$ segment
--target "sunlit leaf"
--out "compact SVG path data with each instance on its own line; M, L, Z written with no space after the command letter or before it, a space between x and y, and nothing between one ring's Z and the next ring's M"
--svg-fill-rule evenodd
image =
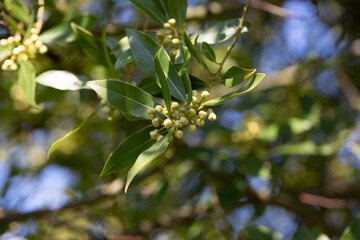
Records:
M129 171L127 175L127 178L125 188L125 193L126 193L130 184L134 178L138 173L142 171L155 159L163 153L164 153L168 146L170 141L170 134L167 134L153 145L138 156L135 163Z
M220 43L227 40L231 38L235 35L240 22L240 19L234 19L223 22L220 22L213 25L209 27L196 32L192 35L194 37L200 35L200 36L198 40L199 43L206 42L209 44L215 44ZM243 24L242 29L240 32L241 34L244 33L248 32L251 27L252 26L250 22L244 21Z
M17 20L26 24L30 24L29 23L31 20L31 16L30 12L28 8L24 3L23 1L17 0L4 0L4 5L6 10Z
M130 0L134 5L146 13L155 21L159 24L162 25L165 23L167 19L164 12L159 8L159 5L150 0L145 0L147 1L141 0Z
M145 78L136 86L142 89L152 95L153 95L157 94L161 92L161 88L155 83L155 79L154 81L151 77L147 77Z
M265 76L266 75L262 73L258 73L254 75L253 75L250 79L244 86L239 89L229 93L220 97L215 98L205 102L205 105L209 106L213 106L222 104L238 96L248 92L255 88L261 81Z
M230 68L226 70L222 77L222 83L226 86L230 88L236 86L244 81L248 78L254 73L256 72L256 69L246 69L235 66L231 66Z
M77 125L69 132L66 135L55 142L53 143L48 152L47 157L50 158L50 156L58 147L61 143L69 137L71 136L82 128L91 118L97 114L98 110L98 109L92 113L81 123Z
M156 129L152 126L148 126L132 134L120 143L117 147L111 154L108 158L102 171L101 176L105 176L113 172L129 168L133 165L140 154L147 149L153 145L157 141L150 138L150 131Z
M160 49L158 53L156 55L154 60L155 70L161 86L161 89L166 106L169 111L170 111L171 107L171 100L170 89L167 82L167 73L165 73L162 67L162 65L160 61L160 57L161 51L164 49Z
M127 64L133 62L135 60L130 49L129 49L126 51L117 58L115 64L115 70L118 70Z
M216 62L216 57L215 53L209 44L205 42L202 42L201 44L201 48L203 53L207 59L213 62Z
M94 26L97 20L97 17L92 15L83 15L74 18L68 21L63 22L51 28L40 34L40 39L45 43L52 43L57 41L61 41L63 40L69 42L75 40L75 35L71 27L70 23L73 22L79 26L83 27L85 29L89 29Z
M35 77L36 75L34 66L28 61L20 61L20 64L18 76L18 83L22 90L23 90L25 99L26 99L31 106L38 108L38 107L35 101L35 86L36 88Z
M50 87L61 90L70 90L89 89L89 88L86 84L87 78L83 76L78 76L72 73L65 71L55 70L51 70L41 74L36 78L36 82L42 85Z
M96 80L87 82L87 85L91 88L102 98L122 111L126 117L130 120L146 119L150 119L147 110L154 107L154 105L159 105L158 101L149 94L141 89L130 84L122 81L114 80Z
M12 50L14 47L14 45L9 45L5 46L0 46L0 62L7 58L12 54Z

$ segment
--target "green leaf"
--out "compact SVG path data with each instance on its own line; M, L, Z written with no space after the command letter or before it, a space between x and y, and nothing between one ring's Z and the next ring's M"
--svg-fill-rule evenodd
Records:
M27 100L30 105L36 108L38 108L38 107L35 101L35 88L36 86L35 81L35 77L36 75L34 66L28 61L21 61L19 62L20 66L18 76L18 83L22 90L23 90L25 99Z
M36 82L42 85L50 87L61 90L72 90L89 89L89 88L86 84L87 78L83 76L78 76L72 73L65 71L51 70L41 74L36 78Z
M104 53L102 41L101 41L89 31L79 26L72 22L71 26L75 34L80 47L84 51L86 55L94 61L106 67L107 67L108 64L106 60L106 54Z
M202 51L207 59L213 62L216 62L216 57L215 53L209 44L205 42L203 42L202 41L201 46Z
M17 20L26 24L29 24L30 20L31 22L31 17L30 12L28 8L23 2L24 1L14 0L7 0L5 1L4 2L4 6L7 11L10 12L13 17Z
M184 21L185 22L187 6L187 0L163 0L164 5L167 13L168 13L169 18L173 18L176 20L176 24L179 29L182 29L183 25Z
M98 109L92 113L81 123L77 125L69 132L66 135L55 142L53 143L48 152L47 157L50 158L50 156L58 147L61 143L69 137L71 136L82 128L92 117L96 115L99 109Z
M135 163L129 171L127 175L127 178L125 188L125 193L126 193L130 184L136 175L141 171L155 159L163 153L164 153L168 146L170 141L170 134L167 134L153 145L138 156Z
M117 58L115 64L115 68L116 72L118 70L127 64L133 62L135 60L130 49L129 49L126 51Z
M71 27L70 23L73 22L77 25L83 27L81 28L89 29L93 27L97 21L97 17L92 15L83 15L71 19L71 20L63 22L49 29L44 32L39 36L41 40L45 43L49 44L58 41L65 41L70 42L75 40L75 35Z
M17 31L21 33L21 35L25 35L25 30L19 27L17 22L12 18L5 13L2 14L4 18L5 19L7 24L9 25L12 30L16 32Z
M186 93L187 94L186 105L188 107L192 101L192 92L191 81L188 74L188 69L185 68L181 76Z
M201 35L200 36L198 41L199 43L203 42L207 42L209 44L215 44L220 43L229 39L233 37L236 33L238 26L240 22L240 19L234 19L223 22L220 22L213 25L209 27L197 32L192 35L195 36ZM252 26L250 22L245 21L244 20L242 29L239 33L246 33L251 27Z
M216 98L210 100L206 102L205 103L206 106L213 106L222 104L240 95L248 92L255 88L261 81L265 76L266 75L262 73L258 73L254 75L250 78L250 79L244 86L239 89L229 93L223 96Z
M116 80L96 80L87 82L87 85L91 88L102 98L122 111L126 118L130 120L150 119L147 110L159 104L158 101L149 94L141 89L134 86L128 83Z
M102 34L102 48L105 58L107 68L106 69L108 70L111 77L112 78L116 78L114 67L114 65L111 60L108 49L106 39L106 33L110 25L108 25L103 29Z
M142 0L130 0L134 5L146 13L156 22L161 25L163 25L167 20L164 11L160 10L158 4L154 3L153 1L147 0L146 1Z
M154 60L155 70L160 83L161 87L162 94L167 108L170 112L171 108L171 100L170 89L167 83L167 76L163 69L161 64L160 61L160 55L163 50L162 47L156 55Z
M117 57L121 56L124 53L129 50L130 50L130 45L129 40L127 36L124 37L118 41L114 48L113 48L111 53L113 54Z
M191 85L192 89L196 89L194 90L205 88L209 86L209 83L206 82L192 75L189 75L190 81L191 81Z
M230 88L236 86L244 81L252 75L252 74L256 72L256 69L246 69L235 66L230 66L232 67L228 68L222 77L222 78L221 82L226 86Z
M153 145L157 141L150 138L149 132L155 129L152 125L144 128L134 133L129 136L118 145L116 149L112 152L108 158L102 171L101 176L105 176L116 171L118 171L129 168L133 165L140 154L147 149Z
M360 235L360 221L358 216L352 223L349 227L346 228L344 232L340 238L340 240L357 240Z
M145 78L136 86L142 89L152 95L153 95L157 94L161 92L161 88L155 83L155 80L150 77L147 77Z
M183 31L183 36L184 42L190 53L200 64L201 62L200 58L197 53L197 52L188 35L186 31Z
M12 55L12 50L14 47L14 45L8 45L6 46L0 46L0 62L6 59L11 55Z
M144 72L155 80L157 80L157 83L160 87L160 83L158 82L154 66L154 60L155 56L161 47L158 43L157 43L150 37L144 33L138 30L126 29L126 33L130 44L132 54Z

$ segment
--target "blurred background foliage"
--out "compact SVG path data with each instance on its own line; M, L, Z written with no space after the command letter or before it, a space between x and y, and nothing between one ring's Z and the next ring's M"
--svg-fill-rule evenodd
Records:
M107 156L125 137L148 124L147 122L130 122L123 118L108 121L106 115L100 113L76 134L64 142L48 161L46 155L50 145L84 119L99 103L96 93L86 90L65 92L38 85L36 99L40 106L38 110L28 106L12 72L0 72L0 239L227 239L339 239L360 239L357 233L360 192L359 170L360 166L360 80L359 70L360 59L359 2L355 0L275 0L253 1L246 18L253 23L253 28L249 33L242 35L226 66L237 65L247 68L256 68L267 75L264 81L251 93L231 101L216 110L219 119L192 134L186 134L183 141L174 141L165 154L158 159L150 170L137 177L126 196L122 190L126 172L113 174L104 178L99 176ZM107 34L116 39L123 37L125 27L141 27L147 22L149 29L157 29L157 25L150 21L127 0L102 1L90 0L59 1L47 0L44 30L84 13L98 15L98 22L91 31L99 35L106 24L112 24ZM49 46L48 54L39 56L34 63L38 74L48 70L65 70L94 79L107 79L106 69L86 57L77 43L61 41ZM244 2L232 0L189 0L188 23L190 33L217 21L240 17ZM222 57L229 42L225 42L215 48L217 56ZM194 61L190 73L205 80L197 65ZM218 85L213 91L221 95L226 89ZM0 28L1 38L9 36L7 30ZM142 71L135 71L135 79L141 79ZM33 1L23 1L31 7Z

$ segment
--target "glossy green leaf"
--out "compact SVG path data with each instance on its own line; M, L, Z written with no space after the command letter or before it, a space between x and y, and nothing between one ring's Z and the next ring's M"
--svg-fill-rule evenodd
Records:
M6 59L12 54L12 50L14 47L14 45L9 45L5 46L0 46L0 62Z
M81 123L77 125L69 132L66 135L55 142L53 143L48 152L47 157L50 158L51 154L56 150L61 143L69 137L71 136L78 131L93 117L97 114L98 110L98 109L92 113Z
M139 65L146 74L150 76L155 80L160 87L160 83L158 82L154 66L154 60L155 56L161 47L158 43L157 43L150 37L144 33L138 30L126 29L126 33L130 44L132 54L136 60Z
M30 24L29 23L31 20L31 16L30 12L28 8L24 3L23 1L17 0L5 0L4 2L4 6L7 11L11 13L11 17L12 16L17 20L26 24Z
M186 105L188 107L192 101L192 92L191 81L188 74L188 69L185 68L181 76L186 93L187 94Z
M129 136L118 145L116 149L112 152L108 158L102 171L101 176L105 176L116 171L118 171L129 168L133 165L140 154L147 149L153 145L157 141L150 138L150 131L156 129L152 126L148 126L134 133Z
M127 36L126 36L122 38L116 43L116 44L114 48L112 49L111 53L115 55L117 57L121 56L124 53L129 50L130 50L130 45L129 40Z
M142 89L152 95L153 95L157 94L161 92L161 88L155 83L155 80L150 77L147 77L145 78L136 86Z
M103 53L105 57L106 66L109 73L111 77L112 78L116 78L115 72L114 65L112 62L108 49L106 39L106 33L110 25L107 25L104 29L103 27L102 35L102 39L101 44L102 42L102 47Z
M198 90L196 89L201 89L205 88L209 86L209 83L206 82L192 75L189 75L190 81L191 81L191 85L192 89Z
M216 57L215 53L212 48L208 43L204 42L201 43L201 48L203 53L207 59L213 62L216 62Z
M160 61L160 55L163 50L162 47L156 55L154 61L155 70L160 83L161 87L162 94L167 108L169 111L171 108L171 98L170 89L167 82L167 73L165 73L162 67L162 65Z
M116 80L96 80L87 82L87 85L91 88L102 98L122 111L126 117L130 120L146 119L150 119L147 110L159 104L156 99L146 92L139 88L132 85L128 83Z
M77 25L80 26L85 29L89 29L93 27L97 21L97 17L92 15L83 15L74 18L68 21L63 22L51 28L40 34L40 38L44 43L48 43L49 44L58 41L65 41L69 42L75 40L75 35L71 27L70 23L73 22Z
M135 60L130 49L129 49L126 51L117 58L115 64L115 70L118 70L127 64L133 62Z
M183 31L183 36L184 42L190 53L200 64L201 62L200 58L197 53L197 52L188 35L186 31Z
M12 18L6 14L4 13L2 14L7 23L12 30L16 32L16 31L21 33L21 35L25 35L26 31L22 28L19 27L17 22Z
M169 18L173 18L176 20L176 24L179 29L182 29L183 23L185 22L187 6L188 6L187 1L188 0L163 0L164 6L168 14Z
M50 87L61 90L72 90L89 89L89 88L86 84L87 78L83 76L78 76L72 73L65 71L54 70L50 70L41 74L36 78L36 82L42 85Z
M360 221L358 216L352 223L349 227L347 227L342 235L341 234L340 240L357 240L359 238L360 234Z
M28 61L20 61L19 65L20 64L18 76L18 83L22 90L23 90L25 99L26 99L31 106L38 108L38 107L35 101L35 86L36 88L35 77L36 75L34 66Z
M254 73L256 72L256 69L246 69L235 66L231 66L231 67L227 69L225 73L223 74L221 82L226 86L230 88L236 86L244 81L248 78Z
M261 81L265 76L266 75L262 73L258 73L254 75L253 75L250 79L244 86L239 89L229 93L223 96L212 99L206 102L205 103L206 106L213 106L222 104L238 96L248 92L255 88Z
M135 163L129 171L127 175L127 178L125 188L125 193L126 193L130 184L134 178L138 173L142 171L155 159L163 153L164 153L168 146L170 141L170 134L167 134L153 145L138 156Z
M234 19L223 22L220 22L213 25L200 31L194 33L193 35L194 37L200 35L199 39L198 40L199 43L203 42L207 42L209 44L215 44L220 43L229 39L233 37L236 33L238 26L240 22L240 19ZM241 34L247 32L248 32L251 27L252 26L250 22L245 21L244 20L242 29L240 32Z
M167 20L167 19L164 12L159 9L159 7L157 4L150 0L145 0L147 1L141 0L130 0L134 5L146 13L156 22L161 25L163 25Z
M107 67L108 64L106 60L106 56L103 50L103 45L101 41L89 31L74 23L71 23L71 26L76 36L78 42L81 47L81 49L88 57L94 61L99 63L106 67Z

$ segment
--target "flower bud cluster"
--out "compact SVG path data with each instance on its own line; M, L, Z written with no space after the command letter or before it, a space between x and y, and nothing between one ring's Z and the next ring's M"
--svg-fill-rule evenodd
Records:
M121 116L121 112L116 108L103 99L102 99L100 103L101 103L102 107L102 112L107 115L108 115L108 121L112 121L115 118L119 118Z
M176 27L176 20L172 18L173 19L169 19L163 26L163 29L161 29L156 32L157 36L158 39L161 45L166 48L166 47L170 46L171 47L170 52L170 57L176 57L177 51L179 47L181 44L181 35L180 31Z
M152 119L152 124L156 129L150 132L150 138L160 140L163 136L161 133L167 132L170 133L177 138L180 139L183 137L183 130L187 128L189 132L194 133L196 132L197 127L201 127L205 125L206 118L211 121L216 121L216 115L212 109L204 110L201 106L200 108L197 101L198 93L195 91L193 91L193 100L187 108L186 104L182 106L177 102L172 102L170 110L159 105L155 106L155 108L148 109L148 114ZM206 95L207 91L203 91L201 96ZM167 131L162 131L165 129Z
M6 39L0 39L0 46L4 47L10 45L15 47L12 50L12 54L10 58L5 60L2 65L1 69L4 70L14 71L18 69L16 61L26 61L30 58L35 58L36 54L38 53L42 54L46 53L48 49L39 38L39 31L35 28L31 28L31 35L25 39L21 43L22 37L18 34L14 36L11 36Z

